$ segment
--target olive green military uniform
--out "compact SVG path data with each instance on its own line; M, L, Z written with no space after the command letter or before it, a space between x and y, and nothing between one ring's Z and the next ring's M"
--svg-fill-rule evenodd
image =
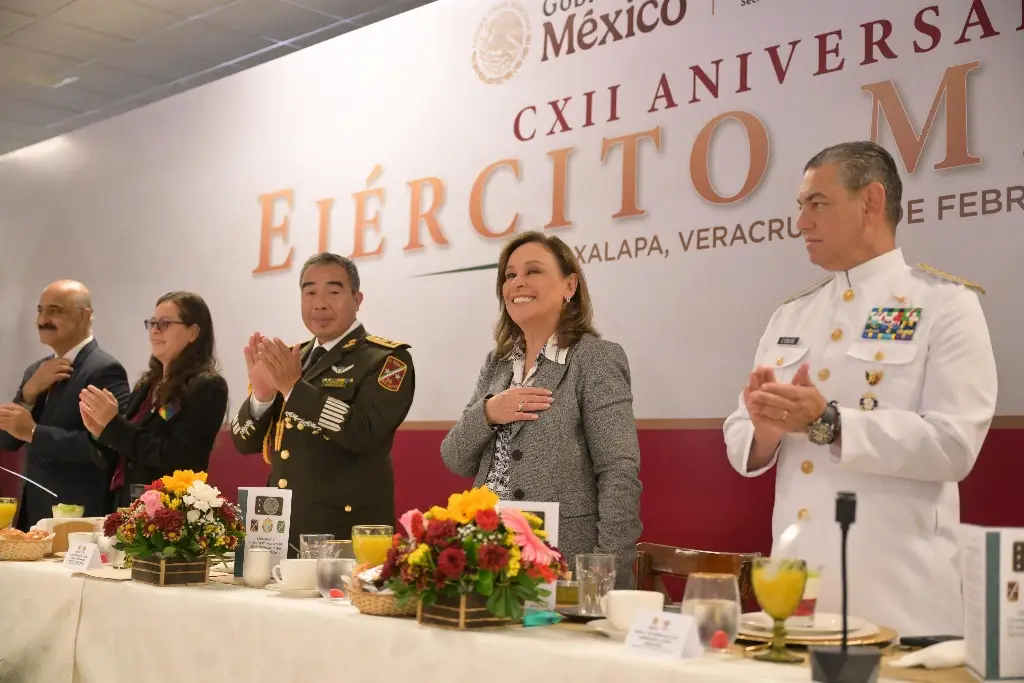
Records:
M294 556L300 534L331 533L338 539L349 539L354 524L394 524L394 478L390 452L395 432L411 408L415 383L413 363L406 344L368 335L360 325L321 357L294 387L287 400L279 393L271 407L257 419L252 417L249 400L245 401L232 421L233 442L241 454L262 453L271 468L268 485L292 490L289 554ZM316 342L305 343L301 353L303 367Z

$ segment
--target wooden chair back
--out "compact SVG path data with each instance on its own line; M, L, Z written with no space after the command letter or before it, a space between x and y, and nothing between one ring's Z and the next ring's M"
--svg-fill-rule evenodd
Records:
M750 581L752 561L755 557L760 557L762 553L733 553L698 550L650 543L637 543L636 588L642 590L657 590L669 596L663 577L668 576L685 579L692 574L701 573L725 573L737 576L741 602L747 602L753 594Z

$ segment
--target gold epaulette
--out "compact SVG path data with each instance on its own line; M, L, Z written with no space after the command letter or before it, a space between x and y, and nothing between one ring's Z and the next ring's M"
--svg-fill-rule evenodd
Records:
M387 339L374 335L366 335L365 339L367 342L390 349L395 349L404 346L409 346L406 343Z
M833 280L835 276L831 275L818 282L783 301L780 305L784 305L803 297L821 288Z
M985 294L985 290L977 283L970 281L935 268L929 265L922 263L918 263L915 267L921 271L941 279L959 284L975 291L981 294Z

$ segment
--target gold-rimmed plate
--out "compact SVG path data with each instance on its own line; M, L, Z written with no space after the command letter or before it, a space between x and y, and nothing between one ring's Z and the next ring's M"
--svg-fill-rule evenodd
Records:
M889 645L898 638L897 632L891 628L867 624L867 628L857 632L851 632L848 637L847 643L852 646L860 646L871 645L879 647ZM786 646L803 647L829 645L840 645L842 640L841 634L834 636L786 636ZM741 631L737 637L737 642L752 643L770 643L772 639L771 634L763 634ZM862 635L865 631L869 631L869 635Z

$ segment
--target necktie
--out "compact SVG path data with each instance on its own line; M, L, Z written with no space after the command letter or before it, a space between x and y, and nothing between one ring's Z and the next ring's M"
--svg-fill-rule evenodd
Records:
M316 365L319 361L326 353L326 349L322 346L316 346L309 355L303 369L303 375Z

